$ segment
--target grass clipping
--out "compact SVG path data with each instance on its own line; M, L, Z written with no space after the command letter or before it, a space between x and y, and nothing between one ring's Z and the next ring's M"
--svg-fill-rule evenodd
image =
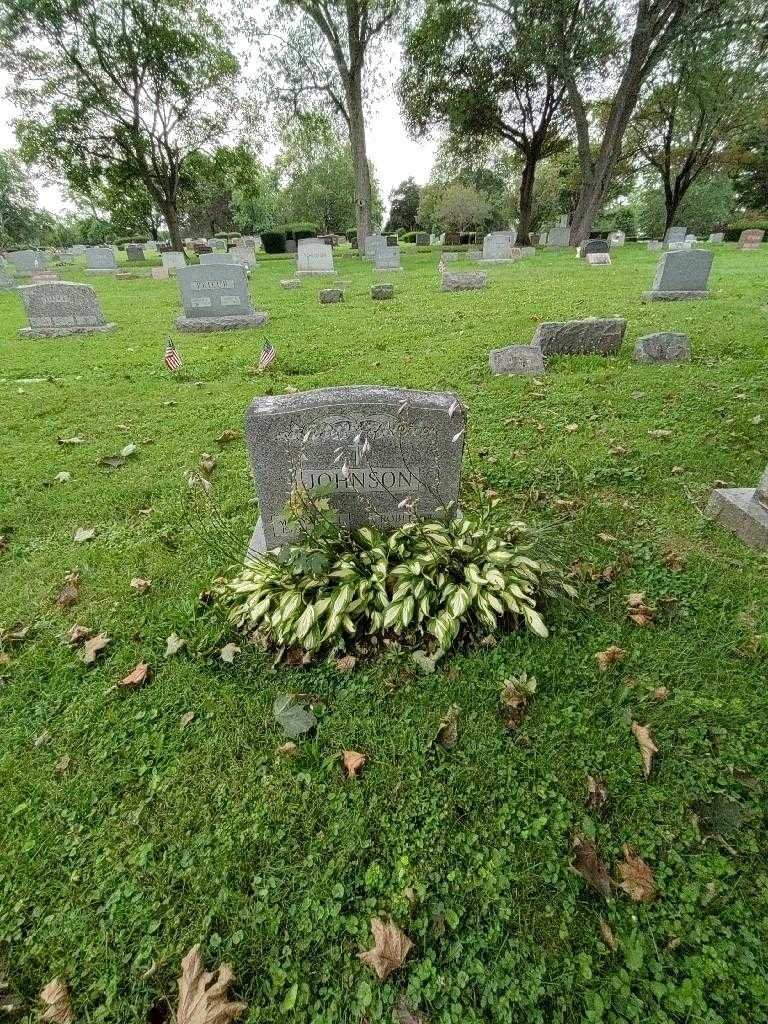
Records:
M553 567L532 557L531 539L522 523L500 525L489 508L474 518L462 517L447 521L414 520L386 535L370 526L346 533L328 518L320 515L295 543L282 550L280 559L270 554L249 562L234 578L219 584L214 590L235 624L278 653L297 649L310 656L343 648L363 651L373 642L394 642L406 647L429 647L444 652L458 642L478 640L501 631L527 628L543 638L549 634L539 607L549 596L575 596L575 591Z

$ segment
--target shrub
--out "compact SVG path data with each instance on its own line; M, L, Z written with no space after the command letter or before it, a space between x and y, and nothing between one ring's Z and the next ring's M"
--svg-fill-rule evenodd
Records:
M286 239L298 241L303 238L316 237L320 231L319 225L309 222L292 222L274 227L271 231L281 232L285 235Z
M408 231L401 234L401 241L408 243L415 243L416 239L417 232L413 231Z
M261 240L265 252L269 254L284 253L286 250L286 235L282 232L273 230L267 231L261 233Z
M387 535L370 526L348 533L334 523L328 501L295 494L289 505L293 521L304 525L296 543L283 549L279 558L266 554L249 563L235 578L220 584L215 592L238 627L257 632L266 645L279 651L299 647L308 652L330 651L344 644L370 640L394 640L409 646L424 646L425 642L445 652L459 640L473 640L505 628L527 627L541 637L549 634L537 606L543 596L575 592L552 567L529 557L531 545L524 526L515 522L504 528L495 522L489 506L476 518L462 517L448 521L414 520Z
M116 239L115 244L119 246L123 246L127 244L145 244L150 240L145 236L132 236L128 237L124 237Z
M764 230L768 238L768 219L757 219L751 220L745 218L729 223L724 230L725 237L725 241L738 241L740 235L742 231L752 229Z
M353 228L348 229L345 233L347 241L351 242L357 239L357 229L353 227Z

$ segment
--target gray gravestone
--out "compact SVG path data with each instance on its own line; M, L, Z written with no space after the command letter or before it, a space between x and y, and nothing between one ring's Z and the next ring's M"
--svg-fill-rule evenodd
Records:
M365 386L332 388L292 395L255 398L246 412L246 435L252 472L257 490L261 515L248 550L251 556L279 547L296 535L283 516L289 499L297 491L328 498L341 526L355 528L368 524L389 531L419 516L428 517L456 513L465 428L465 412L456 395L381 387Z
M763 240L765 234L765 230L755 229L748 229L741 232L738 242L738 248L745 250L754 250L758 249Z
M321 304L334 304L344 302L344 291L340 288L322 289L319 294L319 300Z
M53 337L111 331L117 326L113 323L107 323L102 312L94 289L89 285L64 282L48 282L23 286L18 289L23 302L30 326L19 331L22 337Z
M202 253L198 256L200 265L233 265L235 262L230 252L212 252L210 253Z
M128 243L125 247L126 254L128 262L141 262L145 260L145 252L143 246L139 244Z
M694 234L688 233L684 240L687 243L691 243L692 245L698 241L697 236Z
M425 232L416 232L415 243L418 246L428 246L430 243L430 235Z
M767 466L757 488L716 489L712 493L705 513L733 532L750 547L759 550L768 550L768 468Z
M708 242L714 244L721 244L724 240L724 232L709 233Z
M691 357L689 338L686 334L670 332L661 332L638 338L634 348L633 357L637 362L646 363L658 363L689 362Z
M208 245L214 252L225 253L227 250L227 244L225 239L217 238L208 239Z
M487 284L487 274L484 272L446 272L442 274L441 287L442 291L449 292L484 289Z
M401 261L401 251L399 246L387 245L376 249L374 253L374 269L378 271L398 271L402 270Z
M114 249L110 246L93 246L86 249L86 272L90 274L110 274L115 272L118 268Z
M516 231L508 230L492 232L485 236L483 241L482 260L489 262L512 262L520 258L520 252L514 245L516 238Z
M27 276L36 271L44 270L48 266L49 260L45 253L39 250L29 250L29 249L8 253L8 259L15 267L18 274Z
M626 239L626 234L620 230L615 230L609 234L608 240L611 247L621 247L625 245Z
M217 265L181 267L177 272L181 291L183 314L176 321L177 328L183 331L198 332L229 330L263 325L269 319L266 313L253 311L246 276L242 265Z
M526 258L528 257L535 256L536 252L535 246L522 246L519 250L522 258Z
M647 251L661 251L663 248L663 244L661 241L649 240L647 243Z
M295 278L291 279L281 279L280 284L283 289L290 290L296 289L301 287L301 280Z
M376 284L371 287L371 298L375 300L385 300L392 299L394 295L394 286L391 284L382 283L380 284Z
M365 259L373 259L376 251L378 248L382 248L386 246L386 238L380 234L372 234L365 237L364 250L364 255Z
M586 254L586 263L589 265L611 265L612 261L609 253L599 252L591 252Z
M545 357L556 355L614 355L619 352L626 328L626 320L622 318L591 319L562 322L546 322L538 325L532 344L540 348Z
M665 244L684 242L687 235L687 227L676 226L668 228L663 239Z
M247 265L250 270L258 266L253 247L251 246L238 246L228 250L233 259L233 262Z
M454 252L442 252L442 258L444 262L457 262L459 258L458 253Z
M546 234L546 239L544 243L547 247L568 247L570 243L570 230L567 215L562 215L557 224L549 229Z
M187 265L184 253L175 250L161 253L162 266L169 273L175 272L182 268L186 268Z
M297 258L297 266L296 275L301 276L320 276L335 275L332 246L316 238L305 238L298 241Z
M642 296L648 301L667 300L700 299L709 297L708 280L713 260L713 252L701 249L686 251L670 251L662 255L658 263L651 291Z
M513 375L517 374L532 375L539 375L545 372L544 360L541 348L531 345L515 345L491 351L489 355L489 363L491 371L498 375Z
M610 253L610 246L607 240L603 239L590 239L581 245L579 255L584 258L591 253Z
M15 281L8 274L4 267L0 267L0 291L14 290L16 286Z

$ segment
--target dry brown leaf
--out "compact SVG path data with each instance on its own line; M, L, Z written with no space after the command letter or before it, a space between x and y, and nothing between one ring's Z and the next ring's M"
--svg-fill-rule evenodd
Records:
M45 745L49 743L51 739L50 731L46 730L34 738L33 744L35 748L38 748Z
M613 535L609 533L602 532L597 534L597 538L604 543L608 543L608 544L617 542L617 538Z
M123 688L137 688L145 684L151 679L152 671L150 667L147 663L139 663L130 673L121 679L118 685Z
M85 543L94 539L96 535L96 530L93 528L78 528L75 532L73 538L76 543Z
M628 618L637 625L644 628L655 625L655 611L647 607L631 609L628 613Z
M130 582L131 587L137 594L142 595L146 593L151 587L151 581L147 579L137 577L132 579Z
M64 754L57 762L55 766L55 770L59 773L63 773L67 771L71 764L71 756L68 754Z
M357 778L360 771L366 762L367 759L365 755L357 751L351 750L344 750L342 755L344 771L348 778Z
M347 673L352 671L356 665L357 659L354 655L347 655L340 658L334 662L334 666L337 671L341 673Z
M595 777L588 775L587 779L588 793L586 801L586 806L593 810L598 810L604 806L608 800L608 792L604 782L599 776Z
M654 429L648 430L648 435L655 439L662 439L671 437L673 433L671 429L663 428Z
M579 428L579 424L575 423L572 423L565 426L564 430L569 433L573 433L577 432Z
M74 570L65 577L64 584L56 599L56 604L60 607L65 608L74 606L79 601L80 593L80 573Z
M380 980L384 980L393 972L401 967L413 946L412 941L392 921L385 923L378 918L373 918L371 924L374 940L373 948L357 955L361 960L374 970Z
M600 921L600 930L603 941L614 953L618 948L618 943L612 930L606 921L601 918Z
M596 891L605 898L610 897L611 881L606 867L598 855L595 845L584 835L577 833L573 839L574 856L571 862L572 869L578 874Z
M60 977L56 977L43 988L39 997L46 1008L40 1020L57 1024L69 1024L76 1019L71 1005L68 987L64 979Z
M189 711L180 717L180 729L184 729L188 727L195 718L196 714L194 711Z
M651 902L656 896L657 892L655 882L649 866L635 853L631 847L625 844L623 848L624 860L617 865L621 881L619 886L634 902Z
M441 746L446 750L450 750L454 748L458 741L458 721L460 710L459 705L451 704L439 724L435 738L435 742Z
M501 715L506 729L511 732L517 730L522 722L527 710L529 700L535 692L537 683L535 677L530 677L524 672L518 677L514 677L504 680L500 697L501 709Z
M670 692L668 688L664 687L657 687L652 692L652 696L657 700L661 701L665 701L668 697Z
M216 467L217 461L214 457L207 453L202 453L198 466L200 475L207 480L209 479Z
M398 1024L428 1024L426 1016L410 1008L404 996L402 995L393 1011L394 1017Z
M623 661L626 656L626 651L618 646L612 645L605 650L595 654L595 658L597 662L599 670L603 672L607 671L610 667Z
M57 443L62 446L66 446L79 445L84 443L84 439L76 436L67 438L59 437L57 439Z
M71 481L72 477L70 472L66 471L62 471L57 474L53 478L55 483L66 483Z
M216 440L218 444L224 444L242 438L242 432L238 430L229 428L223 431Z
M179 992L179 1002L176 1018L177 1024L224 1024L242 1015L247 1008L247 1004L228 1001L227 990L234 977L231 967L223 963L218 970L213 972L204 972L199 945L194 945L182 961L182 972L178 982Z
M295 756L298 753L299 749L298 745L292 741L288 741L277 748L277 753L282 757L286 758Z
M72 646L78 646L87 639L92 636L92 630L82 625L76 624L71 627L67 632L66 637L66 642Z
M654 754L658 753L658 749L654 743L650 736L649 727L641 725L633 721L631 725L631 730L636 739L639 746L642 758L644 774L647 779L652 771Z
M167 658L176 654L186 646L186 641L175 633L173 633L166 638L166 644L165 657Z
M221 661L227 664L231 664L234 662L235 656L241 652L241 648L233 643L231 642L223 647L219 653Z
M104 633L100 633L84 642L80 655L81 660L86 664L90 665L95 663L100 652L104 650L110 642L110 638Z

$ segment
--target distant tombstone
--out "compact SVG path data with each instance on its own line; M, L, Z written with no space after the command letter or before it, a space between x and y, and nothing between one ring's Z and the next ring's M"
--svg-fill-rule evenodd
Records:
M528 258L536 255L536 248L532 245L528 246L521 246L519 249L522 258Z
M626 320L622 318L590 319L561 322L546 322L538 325L531 345L539 347L545 357L560 355L614 355L619 353L626 329Z
M539 375L545 372L544 360L542 351L539 347L532 345L515 345L493 350L489 353L489 363L492 373L499 375Z
M5 291L14 290L16 286L14 279L11 278L4 267L0 267L0 291Z
M555 247L559 248L568 247L570 243L570 229L567 223L563 223L563 217L559 223L548 230L545 243L547 247Z
M374 284L371 288L371 299L379 301L392 299L394 295L394 288L393 284L381 283L379 284Z
M249 294L247 279L243 268L238 265L215 265L182 267L177 271L181 292L183 313L175 322L179 330L191 332L202 332L227 330L264 325L268 318L267 313L254 311Z
M698 240L695 234L690 233L685 236L684 242L688 243L696 243Z
M648 251L659 251L663 250L663 244L661 241L653 240L649 240L646 245Z
M170 273L173 273L187 266L186 259L184 253L173 250L161 253L162 266Z
M718 244L723 243L724 239L724 232L709 233L708 242L712 244Z
M373 260L376 249L386 245L386 238L380 234L372 234L365 237L364 255L365 259Z
M93 246L86 249L86 272L92 274L109 274L113 273L118 269L117 262L114 250L111 246Z
M427 246L431 244L430 235L425 232L417 232L415 238L415 244L418 246Z
M744 250L757 250L762 242L765 234L765 230L755 229L748 229L741 232L738 242L738 248Z
M87 250L87 246L80 244L73 244L72 249L73 255L78 256L84 255Z
M579 254L584 259L589 253L601 253L608 254L610 250L610 245L606 239L590 239L580 245Z
M141 262L145 260L145 254L144 247L139 244L128 243L125 247L127 258L129 262Z
M296 240L292 239L287 239L285 245L285 253L295 254L297 251L297 244Z
M687 233L687 227L674 226L667 229L664 238L664 243L667 244L685 241Z
M441 286L441 290L445 292L454 292L484 289L487 285L487 274L484 272L446 272L442 274Z
M232 265L235 261L230 252L213 252L209 253L201 253L199 256L199 265Z
M301 280L294 278L289 279L282 279L280 282L281 287L286 290L292 290L297 289L301 287Z
M248 551L251 557L274 550L295 537L294 528L283 518L286 504L296 492L328 498L341 526L352 530L368 524L388 532L418 517L442 517L455 512L458 496L466 420L464 409L457 395L371 386L331 388L292 395L259 397L253 400L246 413L246 440L261 513Z
M713 252L702 249L687 251L670 251L663 254L659 260L651 290L642 296L648 301L667 300L702 299L709 296L708 280L713 260Z
M399 239L397 234L388 234L386 237L386 242L388 246L397 246L399 243Z
M29 325L18 332L23 337L54 337L111 331L117 326L113 323L107 323L102 312L94 289L90 285L56 281L22 286L18 290L23 302Z
M152 252L157 252L157 241L151 240L145 243L145 250Z
M233 257L233 262L247 265L251 270L258 265L253 247L244 245L231 248L228 253Z
M167 267L163 266L157 267L156 266L151 268L151 275L152 279L159 280L165 280L169 278L169 271Z
M27 276L36 271L46 269L49 263L47 255L42 250L32 250L28 249L9 253L7 258L15 267L18 274Z
M511 262L520 258L519 251L514 246L516 235L516 231L496 231L486 235L483 241L482 261L495 262Z
M207 242L214 252L227 252L227 244L226 239L218 238L211 238Z
M315 238L305 238L298 241L297 264L296 272L298 276L311 276L334 275L335 273L332 247L319 239Z
M454 252L442 252L442 258L444 262L457 262L459 258L458 253Z
M717 489L712 492L706 511L707 515L729 529L750 547L761 551L768 550L768 465L756 488Z
M626 233L620 230L615 230L609 234L608 239L610 247L621 247L625 245L626 241Z
M634 360L641 363L664 363L689 362L691 357L689 338L686 334L670 332L661 332L638 338L634 347L633 356Z
M378 271L398 271L402 270L401 261L401 252L399 246L388 246L380 247L374 252L374 268Z
M322 289L319 294L319 300L321 304L332 304L343 303L345 297L343 289L339 288Z
M590 252L586 254L585 260L588 265L611 265L612 262L610 254L606 252Z
M478 261L482 260L483 256L482 250L478 249L467 249L467 258L473 261Z

